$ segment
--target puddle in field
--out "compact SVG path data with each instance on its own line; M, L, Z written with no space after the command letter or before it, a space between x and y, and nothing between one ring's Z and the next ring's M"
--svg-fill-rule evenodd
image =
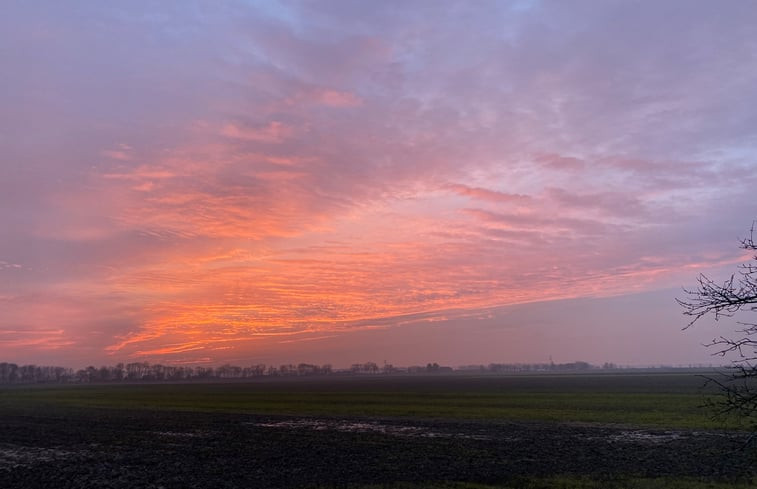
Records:
M656 431L634 430L626 430L610 436L609 435L608 440L616 442L623 442L632 443L636 442L658 444L669 442L677 440L701 437L729 437L727 433L711 431Z
M634 443L639 442L654 443L652 444L664 443L688 437L695 434L693 433L685 433L671 431L653 432L641 430L626 430L613 435L608 436L608 440L614 442L629 442Z
M646 443L659 444L678 440L702 437L729 437L727 433L712 431L657 431L635 430L625 430L618 433L605 437L610 441L616 442L639 443Z
M394 425L375 422L358 422L343 420L315 420L304 419L300 420L293 420L259 423L247 423L260 427L290 429L307 429L321 431L325 430L355 433L377 433L395 436L431 438L454 438L480 440L488 440L492 438L484 435L456 432L447 432L435 431L426 427L402 425Z
M184 432L162 431L153 432L153 433L160 436L172 438L204 438L210 436L211 432L204 432L200 431L196 432Z
M375 422L361 422L346 420L316 419L297 419L293 420L275 421L256 423L245 423L253 426L293 430L302 429L321 431L334 431L356 433L378 433L393 436L427 438L452 438L474 440L494 440L516 442L523 440L518 436L508 436L501 432L494 435L487 434L482 430L477 432L443 431L426 426L406 425L398 425ZM696 437L727 436L716 432L697 431L648 430L621 430L613 433L600 435L585 433L577 436L581 438L614 443L643 444L661 444Z
M9 470L18 467L28 467L40 462L47 462L57 460L74 458L82 456L85 452L50 448L29 447L10 445L0 445L0 470Z

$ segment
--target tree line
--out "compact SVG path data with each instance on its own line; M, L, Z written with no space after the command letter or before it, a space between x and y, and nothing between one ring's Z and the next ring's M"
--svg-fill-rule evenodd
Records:
M115 365L98 367L90 366L77 370L60 366L18 365L14 363L0 362L0 384L61 383L97 383L120 382L177 381L208 381L234 379L251 379L265 377L293 377L339 375L416 374L436 374L458 372L505 373L530 372L555 372L585 371L595 369L616 369L615 364L607 363L601 366L592 365L586 362L514 364L494 363L486 365L470 365L454 368L433 363L406 367L398 367L385 363L381 367L374 362L356 363L345 369L334 369L331 364L316 365L307 363L274 365L256 364L244 367L228 364L215 367L211 366L179 366L145 362L119 363Z

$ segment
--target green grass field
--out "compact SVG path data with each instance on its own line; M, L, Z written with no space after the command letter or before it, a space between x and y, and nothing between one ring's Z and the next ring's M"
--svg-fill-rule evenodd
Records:
M243 383L133 384L4 387L0 391L0 409L69 408L99 407L104 408L148 409L327 416L411 417L490 420L526 420L622 424L666 428L720 429L739 427L735 422L712 419L712 412L702 407L705 398L714 394L702 388L704 381L699 375L688 373L631 373L582 375L459 376L361 377L267 380Z

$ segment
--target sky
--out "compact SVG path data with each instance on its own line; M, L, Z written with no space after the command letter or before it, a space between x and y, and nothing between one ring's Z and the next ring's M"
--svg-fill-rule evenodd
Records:
M0 361L74 366L140 361L179 365L388 362L396 365L590 361L637 365L720 362L702 344L732 325L703 322L682 332L688 321L675 301L701 272L723 280L748 258L738 247L757 215L757 3L741 1L314 1L94 1L0 2Z

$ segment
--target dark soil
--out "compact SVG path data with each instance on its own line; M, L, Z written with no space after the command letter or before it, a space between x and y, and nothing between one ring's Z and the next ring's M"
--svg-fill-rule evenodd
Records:
M429 482L449 480L499 484L522 477L577 475L595 478L640 477L695 477L725 480L754 476L754 453L744 449L747 434L713 432L645 430L617 427L543 423L513 423L286 417L156 411L120 411L91 409L50 414L3 414L0 423L0 488L287 488L321 486L343 486L401 481Z

